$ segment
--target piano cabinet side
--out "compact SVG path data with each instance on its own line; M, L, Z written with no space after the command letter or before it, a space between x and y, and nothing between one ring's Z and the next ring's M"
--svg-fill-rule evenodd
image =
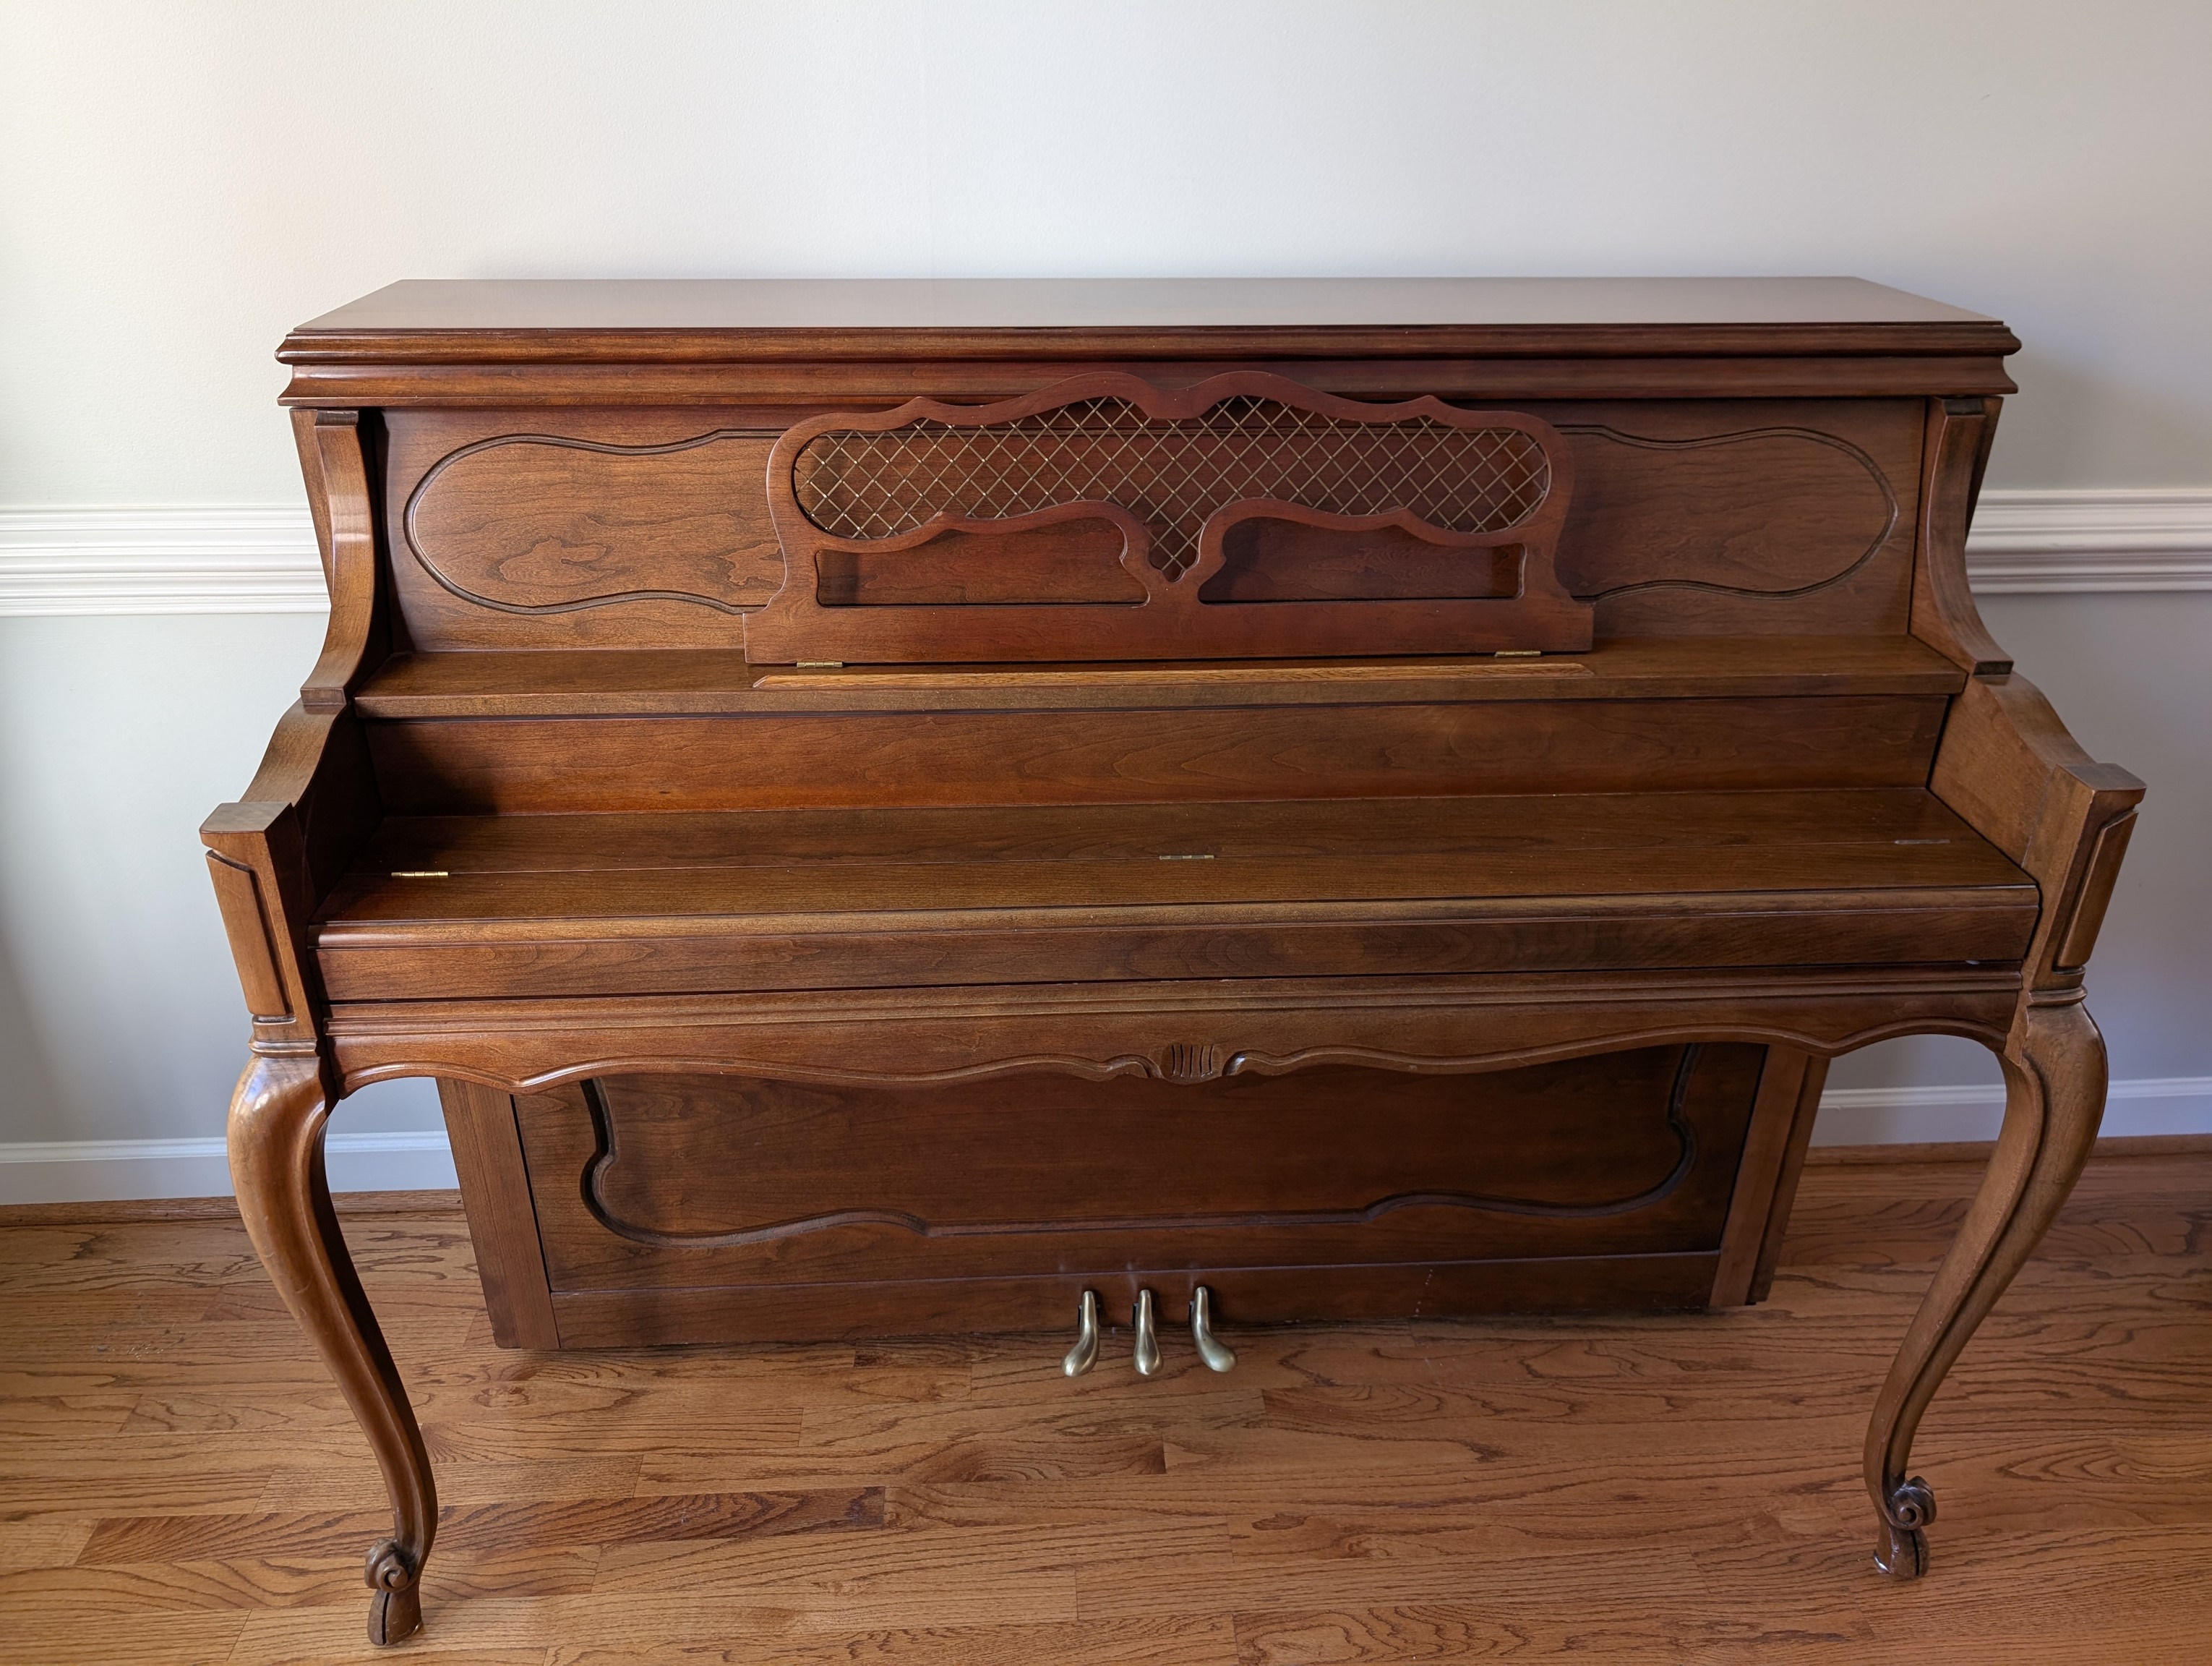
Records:
M1910 1469L1911 1446L1921 1418L1949 1368L2056 1218L2090 1154L2105 1107L2106 1046L2084 1004L2084 973L2145 788L2128 770L2093 760L1983 627L1968 586L1964 544L1990 448L1997 401L1978 398L1931 400L1912 614L1913 633L1969 672L1968 684L1953 700L1929 779L1934 793L2035 879L2043 903L2024 964L2014 1022L1996 1051L2008 1091L1998 1144L1966 1218L1916 1313L1876 1402L1864 1447L1864 1477L1881 1520L1875 1564L1896 1578L1917 1578L1926 1567L1925 1526L1936 1515L1932 1489Z
M313 913L374 831L384 813L367 736L350 705L351 690L390 653L395 632L381 562L374 481L376 429L373 412L295 412L295 427L332 606L325 643L297 702L280 717L257 773L239 801L218 806L201 829L233 952L253 1014L256 1055L317 1060L324 1087L335 1097L337 1085L322 1037L326 1005L307 932Z

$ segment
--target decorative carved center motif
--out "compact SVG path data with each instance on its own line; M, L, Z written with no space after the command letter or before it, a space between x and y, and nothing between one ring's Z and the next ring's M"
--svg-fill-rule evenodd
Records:
M1198 1083L1217 1079L1224 1073L1220 1051L1211 1044L1179 1043L1169 1044L1154 1066L1162 1079L1178 1083Z
M811 440L797 457L793 482L800 511L819 531L849 540L880 540L917 530L941 514L1001 520L1079 502L1111 502L1146 522L1153 534L1152 562L1176 578L1195 562L1201 527L1215 509L1244 500L1267 497L1348 517L1409 510L1434 526L1466 534L1504 531L1530 517L1550 489L1550 468L1537 437L1516 429L1457 429L1425 416L1389 423L1340 420L1261 397L1237 395L1186 420L1154 419L1125 398L1096 397L994 425L968 426L924 418L890 431L829 430Z

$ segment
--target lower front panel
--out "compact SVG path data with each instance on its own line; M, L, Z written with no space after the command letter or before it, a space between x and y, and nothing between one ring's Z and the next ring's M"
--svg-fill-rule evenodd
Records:
M1081 1290L1097 1290L1110 1322L1124 1322L1141 1286L1178 1316L1200 1283L1213 1290L1221 1322L1704 1305L1709 1298L1765 1050L1755 1046L1656 1048L1492 1073L1431 1076L1346 1067L1188 1083L1039 1075L926 1086L823 1085L696 1074L610 1078L489 1107L513 1125L559 1343L583 1347L1058 1327L1069 1322Z

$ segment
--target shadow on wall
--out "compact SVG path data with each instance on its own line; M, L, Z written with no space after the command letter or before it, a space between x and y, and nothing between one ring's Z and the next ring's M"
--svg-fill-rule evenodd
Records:
M1987 483L1993 488L2100 486L2160 487L2197 483L2204 471L2192 465L2179 475L2143 458L2129 437L2150 433L2168 436L2172 455L2197 458L2212 453L2212 435L2202 410L2180 397L2156 398L2154 390L2031 341L2006 367L2021 389L2006 401Z
M69 1121L52 1067L40 1040L4 929L0 929L0 1143L12 1143L40 1137L52 1138Z

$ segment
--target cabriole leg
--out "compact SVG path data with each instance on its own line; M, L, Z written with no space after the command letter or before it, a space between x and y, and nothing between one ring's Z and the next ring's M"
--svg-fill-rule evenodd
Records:
M368 1631L373 1645L396 1643L420 1626L419 1578L435 1531L436 1501L428 1455L409 1401L350 1259L332 1208L325 1169L324 1136L330 1110L313 1058L258 1058L241 1079L232 1104L228 1133L229 1160L240 1212L250 1237L287 1306L308 1334L343 1391L382 1470L396 1518L394 1535L369 1547L366 1578L374 1592Z
M1922 1478L1908 1475L1911 1443L1923 1414L1953 1362L2039 1241L2073 1187L2093 1147L2106 1099L2106 1061L2102 1037L2077 995L2058 1005L2025 1005L2000 1057L2007 1083L2007 1108L1996 1149L1965 1222L1917 1312L1877 1402L1865 1448L1865 1478L1881 1519L1876 1566L1898 1578L1917 1578L1926 1568L1925 1525L1935 1517L1934 1495Z

